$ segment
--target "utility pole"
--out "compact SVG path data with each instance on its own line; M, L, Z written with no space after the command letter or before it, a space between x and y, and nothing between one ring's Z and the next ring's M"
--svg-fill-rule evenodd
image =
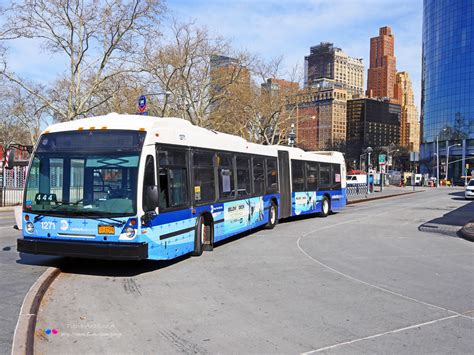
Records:
M439 154L439 137L437 134L436 139L436 158L437 176L437 188L439 188Z
M371 147L369 147L366 149L367 157L368 155L367 162L367 194L370 194L370 156L373 150Z

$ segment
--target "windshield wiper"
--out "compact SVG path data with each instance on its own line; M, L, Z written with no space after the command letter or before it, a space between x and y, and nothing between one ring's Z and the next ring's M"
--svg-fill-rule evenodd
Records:
M90 214L80 214L81 217L95 219L93 220L103 221L101 222L112 224L119 227L123 226L126 222L124 221L109 217L98 216ZM112 221L116 223L111 223L103 220L106 219L107 219Z
M34 224L35 223L39 221L45 217L47 215L41 214L39 215L37 215L35 216L33 222L34 220Z

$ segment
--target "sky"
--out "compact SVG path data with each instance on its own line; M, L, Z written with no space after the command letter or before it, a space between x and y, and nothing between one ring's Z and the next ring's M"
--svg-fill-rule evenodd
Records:
M303 71L304 56L309 54L310 47L323 42L331 42L352 57L363 58L365 66L365 83L367 78L370 38L378 35L378 28L390 25L395 37L395 50L398 71L408 71L412 79L416 105L420 110L421 90L421 52L422 0L246 0L168 0L166 4L169 15L173 15L181 21L193 21L198 25L207 27L210 32L224 37L230 40L235 49L248 51L267 59L283 56L283 64L288 71L296 65ZM19 74L39 82L53 79L62 65L60 58L53 57L41 51L38 45L29 41L18 41L11 50L11 68ZM0 0L0 5L6 6L10 1Z
M246 49L265 58L272 58L283 56L285 64L288 70L296 65L303 70L304 64L304 56L309 54L310 47L323 42L331 42L352 57L363 58L366 69L364 76L366 83L369 60L370 38L377 36L380 27L390 26L395 36L395 50L398 71L408 71L412 79L416 106L420 108L421 92L421 60L422 0L255 0L169 0L166 7L181 20L190 19L231 40L235 48Z

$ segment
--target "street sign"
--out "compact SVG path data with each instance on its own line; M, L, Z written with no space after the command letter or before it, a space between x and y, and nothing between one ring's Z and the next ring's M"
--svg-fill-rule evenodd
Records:
M146 96L142 95L141 95L138 100L138 113L142 114L146 112L147 107Z
M386 160L386 155L384 154L379 154L379 164L385 164Z

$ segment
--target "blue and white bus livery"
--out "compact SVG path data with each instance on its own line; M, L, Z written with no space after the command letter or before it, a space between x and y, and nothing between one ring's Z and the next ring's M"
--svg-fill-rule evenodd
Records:
M18 251L24 253L125 260L153 259L158 260L172 259L185 254L201 255L204 250L212 250L214 243L259 226L273 228L279 219L303 214L316 213L326 216L333 210L345 206L345 166L342 154L335 152L305 152L301 149L282 146L266 146L249 143L242 138L197 127L182 119L110 114L108 115L52 125L41 135L31 159L24 195L23 212L23 238L18 239Z

